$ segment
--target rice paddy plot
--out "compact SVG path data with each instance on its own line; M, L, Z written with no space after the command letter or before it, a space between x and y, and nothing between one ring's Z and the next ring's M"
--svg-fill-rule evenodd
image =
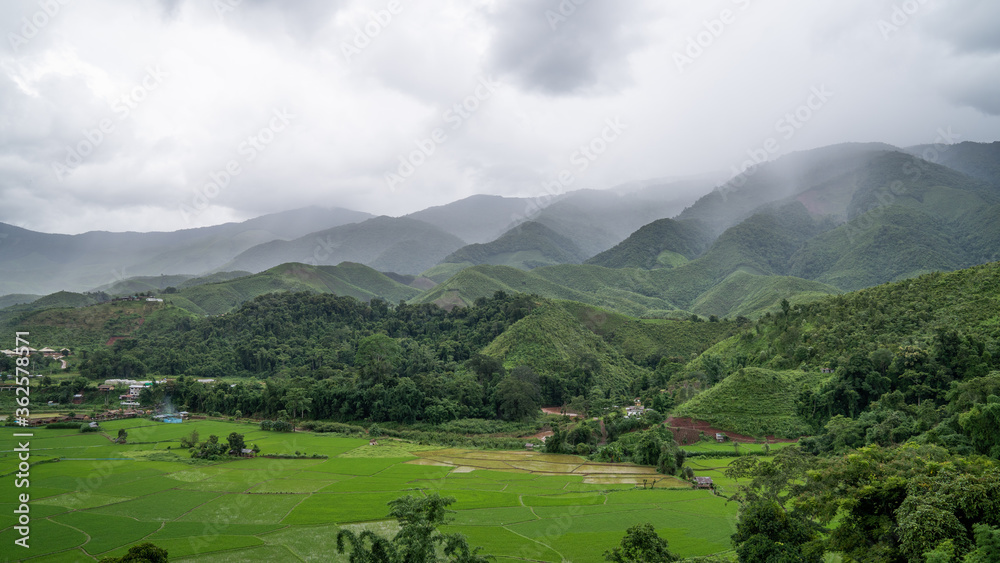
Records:
M327 472L345 475L372 475L404 461L406 461L406 458L365 458L361 459L343 458L331 458L321 463L309 467L309 471Z
M136 542L158 530L162 524L154 522L141 522L128 518L80 512L73 512L52 517L53 521L79 529L91 538L83 545L83 549L93 556ZM106 530L114 530L114 534L108 534Z
M563 494L559 494L540 496L522 496L521 501L525 506L534 507L569 506L580 506L604 504L607 500L607 496L603 494L593 493L567 493Z
M254 493L310 493L315 492L329 485L329 481L308 480L298 479L276 479L260 483L251 488L249 492Z
M336 525L320 525L316 526L297 526L287 528L261 536L268 545L279 545L294 554L298 559L310 562L347 561L348 554L340 556L336 555L335 540L340 527ZM389 536L397 530L390 530L388 526L373 526L375 532Z
M421 486L419 482L415 480L408 480L403 477L394 477L384 478L380 475L375 477L357 477L332 483L323 487L319 492L324 493L348 493L360 491L370 492L389 491L398 491L427 488L427 485Z
M130 500L135 497L115 496L84 491L79 492L70 492L34 501L34 505L48 505L75 510L81 510L119 503Z
M305 495L285 494L223 494L186 513L176 520L183 522L199 522L229 524L233 523L248 524L278 524L301 502L307 498Z
M94 489L94 491L103 494L114 496L125 496L134 497L147 495L179 487L184 483L165 475L158 475L156 476L143 478L134 480L120 481L116 481L109 479L108 482Z
M572 515L577 516L587 514L606 514L619 512L640 511L650 510L657 507L653 504L597 504L593 505L573 505L572 511ZM539 518L554 519L558 519L569 513L569 511L566 506L543 506L532 508L532 512Z
M29 537L29 550L24 551L34 557L71 549L83 545L87 540L87 536L82 532L66 525L60 524L48 519L42 519L35 517L31 523L31 533ZM14 541L21 536L13 528L13 526L0 531L0 543L3 547L3 557L14 556L21 557L21 553L13 552L24 548L15 546Z
M501 557L505 556L522 560L560 562L564 560L560 554L548 546L524 537L504 527L500 528L493 527L448 525L441 528L443 533L461 533L466 537L470 546L482 546L481 554L489 554ZM579 559L576 561L585 561L588 559Z
M284 527L283 525L231 523L189 522L165 522L154 534L149 537L149 541L155 542L161 539L171 539L204 536L216 534L235 535L262 535Z
M476 491L463 490L459 491L449 491L447 496L455 498L456 502L448 508L456 510L482 508L487 508L520 506L519 496L513 493L482 491Z
M457 526L483 526L492 527L537 520L538 516L529 507L519 506L513 507L459 510L452 515L453 519L451 523Z
M348 458L400 458L414 456L414 452L435 450L440 448L436 446L414 444L402 442L381 441L378 446L372 446L367 443L338 455L341 457Z
M389 509L387 503L403 495L398 492L355 492L353 493L315 493L307 497L286 516L282 523L296 525L304 525L338 523L355 522L384 519L388 517Z
M195 491L170 490L99 508L91 509L94 513L128 517L143 521L168 521L173 520L196 507L217 497L218 493Z

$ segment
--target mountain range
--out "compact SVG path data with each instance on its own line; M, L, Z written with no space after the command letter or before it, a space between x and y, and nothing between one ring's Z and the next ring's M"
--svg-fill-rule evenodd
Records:
M102 291L111 295L168 290L175 303L199 314L220 314L263 292L305 290L454 306L467 305L498 290L583 302L637 316L663 317L757 315L777 308L782 300L801 301L937 271L950 271L1000 259L1000 143L968 143L900 148L878 143L843 144L794 153L766 162L718 185L712 177L644 183L627 189L577 191L532 199L478 195L401 217L373 216L362 212L314 207L263 216L249 221L167 233L86 233L79 235L47 235L0 223L0 307L23 308L38 297L59 291Z

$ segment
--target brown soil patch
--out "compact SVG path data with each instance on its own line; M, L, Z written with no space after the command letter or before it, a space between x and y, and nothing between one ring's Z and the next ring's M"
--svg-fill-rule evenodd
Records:
M569 416L570 418L582 416L577 413L568 412L562 413L562 407L555 406L557 407L543 407L542 410L545 414L563 415Z
M673 434L676 441L682 446L698 442L703 432L706 437L714 439L716 434L720 433L728 437L730 441L745 443L756 443L756 438L716 428L712 426L707 422L684 417L669 417L665 423ZM785 442L790 443L798 441L794 439L777 438L772 435L766 437L767 441L772 443Z

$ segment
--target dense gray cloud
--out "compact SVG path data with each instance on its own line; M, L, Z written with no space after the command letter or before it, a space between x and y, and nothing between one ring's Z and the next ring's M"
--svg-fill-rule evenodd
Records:
M489 56L499 72L510 75L522 87L553 94L565 94L586 91L618 90L629 84L626 57L644 42L642 36L645 10L641 3L591 1L587 0L517 0L502 3L490 19L495 30Z
M315 204L397 215L479 193L534 197L557 189L601 188L648 179L731 169L769 138L779 140L780 154L844 141L882 141L902 146L935 141L939 127L949 127L964 140L1000 140L1000 5L972 0L769 0L662 1L558 0L375 0L282 2L277 0L149 0L145 2L22 0L0 3L0 221L49 232L188 228ZM787 120L818 89L832 93L808 119L789 130ZM610 122L620 129L600 154L583 159L581 149L606 132Z

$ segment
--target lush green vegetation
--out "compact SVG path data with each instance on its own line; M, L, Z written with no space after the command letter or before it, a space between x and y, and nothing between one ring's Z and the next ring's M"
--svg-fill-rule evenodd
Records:
M125 429L129 442L115 445L105 437L66 430L35 429L31 475L32 556L51 561L87 561L125 555L131 546L148 542L168 551L171 561L265 560L348 561L349 553L336 554L337 535L363 537L395 538L406 527L394 519L390 503L408 495L417 502L437 496L454 498L452 519L436 527L444 535L463 534L469 546L482 546L482 553L504 559L599 561L602 553L619 545L629 529L648 522L678 556L698 556L727 550L736 508L708 491L692 490L687 483L658 476L655 488L643 487L642 481L656 476L649 467L596 463L577 456L518 451L504 452L432 448L381 436L379 446L368 446L368 440L327 434L266 432L252 424L206 421L164 424L134 419L102 423L109 435ZM289 459L263 457L212 461L191 458L180 444L194 429L202 436L241 434L265 454L292 455ZM0 455L0 480L10 483L18 459L9 452ZM0 514L0 541L13 545L12 513ZM59 463L37 463L60 457Z
M215 315L231 311L246 301L263 294L281 291L306 291L354 297L363 301L379 298L392 302L409 299L419 294L419 290L403 285L362 264L344 263L337 266L314 266L290 263L278 266L257 274L214 283L204 283L185 288L165 297L173 303L197 313Z
M749 367L740 369L715 385L674 410L675 415L706 421L717 427L756 437L771 436L794 439L812 432L811 424L800 416L798 401L802 394L817 389L830 375L814 372L805 372L792 370L776 371Z
M445 258L445 263L494 264L505 265L525 269L530 269L544 265L571 263L580 263L585 256L572 240L555 232L542 224L534 222L527 222L517 226L492 242L465 246Z
M676 261L664 260L667 256L677 255L681 257L683 262L695 258L707 249L711 240L704 226L697 221L676 221L672 219L660 219L642 227L618 245L587 260L586 263L612 268L635 268L654 269L679 265Z

